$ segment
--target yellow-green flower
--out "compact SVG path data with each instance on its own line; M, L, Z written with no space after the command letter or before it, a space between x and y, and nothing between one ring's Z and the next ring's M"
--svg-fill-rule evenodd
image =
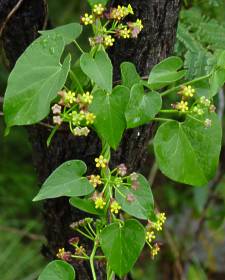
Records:
M117 201L113 201L110 206L110 209L111 213L118 214L120 209L121 209L121 207L118 203Z
M82 111L78 113L77 111L73 111L70 115L72 119L72 124L75 126L79 126L81 122L84 118L85 116L83 112Z
M64 101L66 105L67 104L73 104L76 100L75 94L76 96L75 92L69 91L67 92L66 92Z
M151 251L152 258L153 258L157 255L160 250L160 248L158 244L155 244Z
M193 97L196 91L195 90L191 85L187 85L189 86L183 86L181 87L181 91L178 93L180 94L185 98L189 98Z
M57 258L62 259L62 257L63 257L65 253L65 249L64 248L60 248L58 251L58 253L56 255Z
M147 231L146 234L146 240L150 243L156 238L155 233L152 231Z
M157 222L153 224L153 228L154 228L158 231L162 231L162 227L163 223L159 220Z
M90 112L86 113L85 117L86 121L87 126L88 125L91 124L93 124L96 117L93 113L88 113Z
M103 13L105 9L103 5L101 4L95 4L93 8L93 11L96 15L101 16Z
M98 175L91 175L89 180L90 182L93 186L94 187L96 188L97 186L102 184L101 177Z
M125 39L127 39L131 37L131 30L126 27L122 29L119 31L119 36Z
M115 40L111 35L108 35L104 36L104 44L106 47L110 47L113 46L113 45L115 41Z
M189 110L188 103L189 102L185 101L182 100L176 104L175 108L180 111L183 112L185 112Z
M106 205L106 203L102 197L97 197L95 201L95 208L98 209L104 209L105 205Z
M88 13L85 13L83 17L81 17L81 22L85 25L93 24L94 22L94 20L93 15L89 15Z
M100 158L95 158L96 166L98 168L105 168L108 162L101 154L99 157Z
M82 103L87 104L91 104L93 100L93 95L90 94L90 92L87 92L81 95L79 95L79 98Z
M157 216L159 221L163 224L164 224L166 220L166 216L165 213L159 213Z

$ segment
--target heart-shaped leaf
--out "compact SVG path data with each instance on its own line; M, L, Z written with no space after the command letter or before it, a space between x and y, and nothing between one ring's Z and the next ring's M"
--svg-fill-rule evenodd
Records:
M38 122L48 115L51 101L57 96L57 92L63 87L67 77L70 65L70 57L67 58L61 66L60 60L65 44L63 38L60 36L53 35L48 37L48 39L42 36L33 42L26 50L18 60L10 75L4 101L4 110L5 120L8 127L15 125L26 125L33 124Z
M49 263L42 272L38 278L38 280L74 280L75 278L75 272L73 266L72 266L66 262L58 260L56 260Z
M145 178L145 177L140 174L138 176L138 184L135 188L122 186L119 187L119 191L116 191L116 199L121 206L124 211L128 213L128 214L140 219L147 219L145 220L152 219L153 216L154 218L154 201L150 186L148 182ZM132 197L132 201L130 201L126 198L130 197L128 196Z
M133 266L137 260L142 250L145 243L145 230L143 226L139 222L135 220L128 220L122 225L118 223L114 223L109 225L101 232L100 237L100 241L101 247L108 261L111 268L115 273L121 277L130 271Z
M79 37L82 31L82 27L80 24L76 23L71 23L66 25L65 25L54 28L55 29L39 31L43 36L50 36L57 35L63 37L65 45L70 43L74 40Z
M137 84L133 86L131 90L130 97L126 110L125 114L127 123L127 128L133 128L147 123L151 121L159 111L160 110L162 105L162 101L161 97L157 92L153 92L145 93L144 90L143 86L139 84Z
M94 123L94 126L99 136L105 140L112 148L116 149L122 137L124 131L126 127L126 122L124 113L129 97L129 88L122 86L116 86L111 94L106 94L103 91L99 90L94 93L93 103L90 105L89 110L96 115L96 119Z
M158 64L154 66L150 73L149 77L148 82L150 85L151 89L156 90L164 87L174 82L179 80L185 76L186 71L184 70L178 71L183 65L183 61L178 57L172 56L162 61Z
M142 80L141 79L139 75L137 72L136 68L134 64L129 62L123 62L120 66L121 70L122 80L122 84L127 87L131 89L133 85L138 83Z
M69 201L72 206L77 208L88 213L101 216L104 215L104 211L100 209L97 209L96 210L94 201L89 199L83 199L75 197L74 197L69 200Z
M75 196L80 196L87 195L94 191L94 189L86 177L81 176L86 172L87 168L84 162L79 160L72 160L64 163L55 170L47 179L42 186L37 196L32 201L37 201L45 199L54 198L64 196L72 197Z
M220 122L216 114L211 114L208 116L204 116L201 118L202 122L197 121L189 116L183 124L175 121L171 121L161 125L156 134L154 141L154 148L158 166L163 173L170 178L175 181L196 186L202 186L212 179L215 174L217 168L221 146L221 141L222 135ZM204 120L206 117L212 119L212 125L209 129L204 127Z
M95 56L94 58L88 53L82 54L81 58L80 59L80 64L81 68L86 75L92 80L102 89L108 92L109 93L111 93L112 89L112 64L110 60L110 59L105 51L98 51Z

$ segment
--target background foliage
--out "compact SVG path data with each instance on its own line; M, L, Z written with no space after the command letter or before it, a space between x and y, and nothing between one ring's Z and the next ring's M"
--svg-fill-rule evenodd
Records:
M225 272L223 261L225 257L224 241L225 187L225 179L221 171L213 182L202 188L193 188L177 184L165 178L158 170L154 160L145 168L149 170L149 179L153 184L153 190L156 201L160 210L165 210L169 218L162 238L163 252L157 260L151 262L147 251L143 254L133 272L134 279L168 279L167 270L171 264L179 277L184 263L186 279L224 279ZM15 280L14 275L17 275L16 279L35 279L44 265L45 261L40 254L40 249L43 242L41 223L41 212L40 205L30 202L37 190L35 171L32 167L31 150L25 130L21 128L13 129L11 133L7 138L3 138L3 123L0 122L0 143L1 151L0 174L0 264L2 280ZM225 21L224 14L225 0L190 1L186 0L183 5L179 24L175 49L175 55L181 55L185 60L185 64L189 70L187 74L189 78L207 73L210 68L210 59L214 53L218 52L225 47ZM55 26L73 21L79 21L79 15L84 11L86 6L85 1L73 1L69 0L59 1L48 0L51 23ZM2 53L0 68L0 93L2 97L4 90L8 73L4 66L4 57ZM223 108L219 107L222 120L224 119ZM152 154L152 145L150 140L149 150ZM220 103L224 101L220 94Z

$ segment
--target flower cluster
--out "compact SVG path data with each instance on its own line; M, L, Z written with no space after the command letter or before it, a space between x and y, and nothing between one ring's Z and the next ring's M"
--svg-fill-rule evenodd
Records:
M159 245L156 243L153 244L153 243L156 238L156 232L158 231L162 231L162 228L166 220L166 216L165 213L158 213L156 222L148 221L148 223L146 227L146 242L149 246L151 250L151 254L153 259L158 253L160 249Z
M120 209L121 211L121 207L118 202L114 200L111 204L110 207L110 209L111 213L116 214L120 213L119 212Z
M92 113L88 111L88 106L93 102L93 96L88 92L81 94L76 93L72 91L63 90L58 93L60 99L58 103L52 106L53 119L53 123L59 127L62 123L68 123L71 131L75 136L87 136L91 130L87 127L90 126L94 123L96 116Z
M179 96L181 96L181 101L176 103L177 104L172 104L172 107L177 110L184 113L189 111L189 104L188 100L192 98L195 95L196 91L192 86L188 85L189 86L181 86L181 88L179 92L178 93Z
M129 15L135 15L132 7L129 3L128 7L119 5L116 7L111 8L107 10L105 6L100 3L93 6L91 14L85 13L81 18L81 24L86 25L95 25L94 29L95 31L95 36L90 38L89 37L89 41L91 46L99 45L103 45L105 48L113 46L116 38L128 39L129 38L137 38L139 34L143 29L143 25L141 19L137 19L135 22L131 22L123 23L121 22Z

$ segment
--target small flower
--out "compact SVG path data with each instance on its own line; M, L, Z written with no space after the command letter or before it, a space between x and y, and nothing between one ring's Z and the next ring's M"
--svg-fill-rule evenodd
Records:
M153 224L153 228L154 228L158 231L162 231L162 227L163 223L159 220L157 222Z
M53 123L57 125L61 125L63 120L62 119L60 116L53 116Z
M74 237L70 239L69 238L69 243L70 245L75 246L78 244L80 239L78 238L80 237Z
M65 96L64 100L65 104L71 105L72 104L76 101L75 94L75 92L69 91L65 94Z
M127 39L131 37L131 30L126 27L122 29L119 29L118 32L118 37L123 37L121 38Z
M53 114L60 114L61 112L62 107L60 105L56 104L53 106L52 105L52 109L51 107Z
M95 208L98 209L104 209L105 205L106 205L106 203L102 197L97 197L95 201Z
M147 231L146 234L146 240L150 243L156 238L155 233L152 231Z
M115 40L111 35L108 35L104 36L104 44L106 47L110 47L113 46L113 45L115 41Z
M83 17L81 17L81 22L85 25L89 25L94 23L94 20L93 15L89 15L88 13L85 13Z
M158 244L155 244L151 251L152 258L153 258L157 255L160 250L160 248Z
M82 127L81 130L81 135L84 136L88 136L88 135L90 131L88 128L89 127Z
M72 124L75 126L79 126L81 122L84 118L85 116L83 112L79 112L79 113L76 111L72 111L74 112L70 113L70 117L72 118Z
M209 107L211 105L211 101L204 96L203 95L200 99L200 104L205 105L203 106Z
M183 98L190 98L194 96L195 92L196 92L194 88L191 88L193 87L189 85L187 86L181 86L181 91L177 94L179 94L183 96Z
M64 248L60 248L58 251L57 255L56 253L57 258L61 259L65 261L70 261L71 259L71 252L67 251L67 253Z
M108 162L101 154L99 157L100 158L95 158L96 166L98 168L105 168Z
M130 22L129 21L128 26L131 32L131 37L133 38L137 38L139 34L142 30L144 26L143 25L141 20L139 19L138 18L136 22Z
M209 110L209 112L213 113L217 110L216 109L215 105L211 104L213 105L210 105Z
M72 133L76 136L87 136L89 134L90 130L86 127L81 127L83 128L77 127L73 129Z
M84 247L82 246L78 246L80 247L76 247L75 254L79 256L85 255L86 251Z
M127 173L127 166L126 168L125 164L121 164L117 167L118 169L118 174L121 176L125 176Z
M63 91L59 91L58 94L61 98L60 99L59 104L63 106L65 105L65 98L66 94L67 94L65 90L61 90Z
M93 186L94 187L96 188L97 186L102 184L101 177L98 175L91 175L89 181Z
M96 117L93 113L86 113L85 117L86 119L86 124L88 125L93 124Z
M176 104L175 107L176 109L182 111L180 112L185 112L189 110L188 106L188 102L186 101L181 100L181 101Z
M158 220L163 224L165 223L166 219L166 217L165 213L159 213L157 216Z
M78 96L79 101L82 103L87 104L91 104L93 100L93 95L90 94L90 92L87 92L83 94Z
M212 120L211 120L207 118L206 120L205 118L204 125L206 128L210 128L212 125Z
M120 209L121 209L121 207L118 203L118 202L114 200L111 204L110 207L110 209L111 213L118 214Z
M103 5L101 4L95 4L93 8L93 11L96 15L101 16L103 13L105 9Z

